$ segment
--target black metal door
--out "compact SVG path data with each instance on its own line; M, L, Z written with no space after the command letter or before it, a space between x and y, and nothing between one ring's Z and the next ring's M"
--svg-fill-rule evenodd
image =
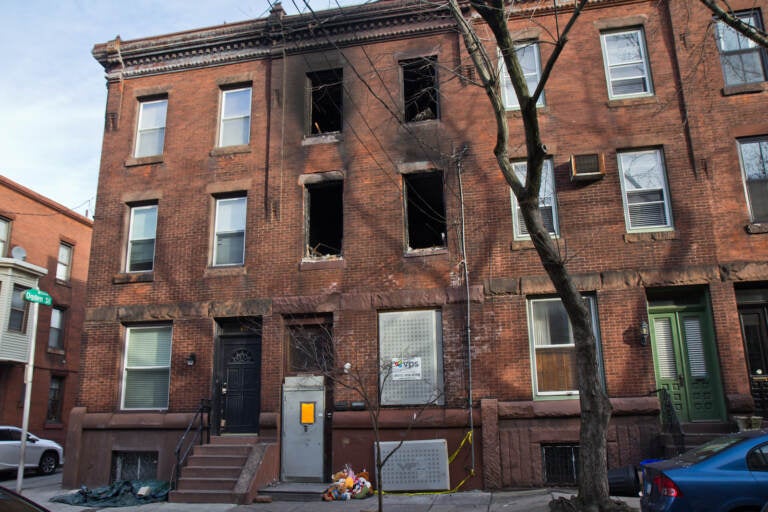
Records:
M738 308L750 379L751 393L754 401L756 413L768 418L768 313L766 305L742 305Z
M221 406L220 422L219 429L220 433L258 433L259 429L260 399L260 379L261 339L258 334L224 336L220 337L219 378L219 398Z

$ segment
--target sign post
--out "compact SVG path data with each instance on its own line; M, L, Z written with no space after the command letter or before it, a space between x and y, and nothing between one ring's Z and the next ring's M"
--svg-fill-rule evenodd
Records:
M39 303L50 307L52 304L52 298L48 293L37 289L28 289L23 294L24 300L32 303L30 340L28 356L25 371L25 392L19 460L17 475L16 492L21 494L25 465L25 455L28 432L29 414L32 386L38 317Z

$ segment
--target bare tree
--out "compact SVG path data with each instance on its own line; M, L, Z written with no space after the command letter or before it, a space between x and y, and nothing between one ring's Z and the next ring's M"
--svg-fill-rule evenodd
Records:
M716 18L729 26L763 48L768 48L768 33L760 27L745 22L739 17L726 0L700 0L702 4L712 12Z
M554 0L555 16L567 15L567 23L554 35L553 50L542 70L541 76L535 91L530 91L516 53L516 46L508 25L508 18L512 10L519 9L518 2L499 0L470 0L468 9L463 10L457 0L448 0L450 8L492 108L497 130L494 152L498 166L516 198L527 229L542 264L565 308L573 330L576 355L577 377L581 410L579 473L579 492L575 502L580 511L603 511L616 509L617 504L610 499L607 478L606 432L612 409L600 379L596 342L588 308L566 266L566 261L545 226L539 206L539 195L546 149L542 141L537 112L537 102L567 41L570 32L588 0L577 0L566 7L557 7L566 3ZM508 152L510 142L508 123L501 95L500 72L495 55L497 47L519 102L521 119L524 126L527 170L524 183L515 174ZM492 57L480 36L472 12L478 14L493 35Z

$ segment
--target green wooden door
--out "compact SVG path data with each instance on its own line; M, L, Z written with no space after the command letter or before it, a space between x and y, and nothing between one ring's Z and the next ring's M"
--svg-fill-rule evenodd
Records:
M657 384L668 391L681 422L708 421L724 420L724 404L717 360L714 348L713 338L706 311L672 311L650 314L651 329Z

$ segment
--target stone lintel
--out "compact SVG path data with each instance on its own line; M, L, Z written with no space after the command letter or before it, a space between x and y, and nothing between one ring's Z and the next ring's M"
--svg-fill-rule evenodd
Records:
M721 266L720 271L721 277L723 281L755 281L768 279L768 263L764 262L739 262L726 264Z

